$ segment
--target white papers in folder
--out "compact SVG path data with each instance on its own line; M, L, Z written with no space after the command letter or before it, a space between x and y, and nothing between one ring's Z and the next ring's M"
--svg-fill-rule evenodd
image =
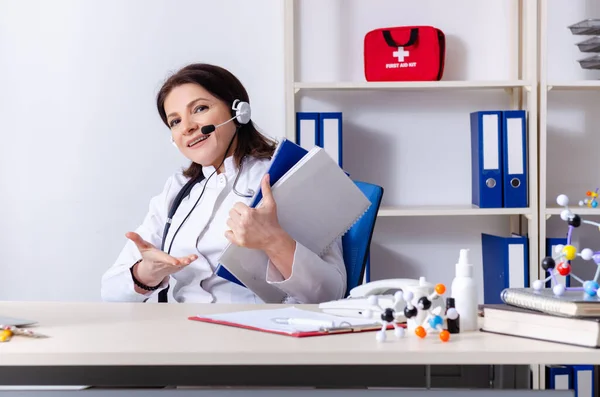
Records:
M322 254L337 238L341 236L363 215L370 205L370 201L323 148L314 146L303 158L272 186L272 192L277 205L277 214L280 225L293 239L316 254ZM266 303L282 303L286 296L279 288L266 282L268 258L264 251L242 247L229 243L220 255L219 262L247 287L256 294ZM262 201L257 206L262 206Z
M233 312L208 315L202 315L202 317L210 319L238 325L273 332L281 332L291 334L298 332L306 332L319 331L323 327L319 322L324 322L333 323L333 328L339 327L356 326L354 327L374 325L373 320L341 317L327 314L321 312L305 310L294 307L283 307L285 308L258 310L253 310ZM296 324L284 324L276 319L297 319L308 320L301 324L299 320ZM312 325L309 320L315 321Z

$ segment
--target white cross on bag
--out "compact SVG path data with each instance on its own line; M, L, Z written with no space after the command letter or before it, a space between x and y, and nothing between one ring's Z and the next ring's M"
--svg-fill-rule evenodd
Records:
M402 47L398 47L397 51L393 52L393 56L397 58L398 58L398 62L403 62L405 57L407 57L409 56L409 52L408 51L404 51L404 48Z

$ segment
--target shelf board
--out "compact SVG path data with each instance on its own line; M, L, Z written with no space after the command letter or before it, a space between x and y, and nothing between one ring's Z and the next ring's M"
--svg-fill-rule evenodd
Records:
M452 205L448 206L401 206L397 207L389 206L381 206L378 213L379 217L414 216L437 216L488 215L527 215L531 213L530 208L480 208L470 205Z
M580 81L559 81L547 84L548 86L548 90L600 90L600 80L582 80Z
M312 83L308 82L295 82L294 86L296 90L377 90L389 89L391 90L402 89L423 89L442 90L446 89L450 90L465 89L509 89L523 87L531 87L527 82L520 80L512 80L510 81L423 81L391 82L316 82Z
M570 208L571 212L581 215L596 215L600 216L600 208L594 208L574 206ZM559 215L565 209L562 207L549 207L544 210L547 215Z

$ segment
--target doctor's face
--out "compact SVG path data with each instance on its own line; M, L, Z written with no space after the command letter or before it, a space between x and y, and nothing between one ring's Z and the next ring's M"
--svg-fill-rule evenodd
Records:
M203 166L213 165L216 169L221 163L227 148L235 132L235 125L233 120L215 129L212 133L205 135L200 131L203 126L212 124L217 125L226 121L232 117L231 104L226 104L199 85L195 84L185 84L176 87L165 97L164 108L167 117L167 121L174 141L181 152L192 161ZM230 147L231 154L235 150L236 141Z

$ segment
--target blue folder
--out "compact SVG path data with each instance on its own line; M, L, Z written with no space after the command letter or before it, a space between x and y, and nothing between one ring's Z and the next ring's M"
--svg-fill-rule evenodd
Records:
M320 137L318 146L322 147L338 164L339 166L343 168L343 127L342 112L321 112L319 117L320 121L319 128Z
M320 119L320 113L316 112L296 112L296 143L305 149L308 150L315 146L320 146L321 138L321 132L320 128L321 124Z
M573 390L573 377L572 370L569 366L559 365L546 365L546 389L553 390Z
M483 284L484 298L484 304L502 304L501 293L505 288L523 288L529 286L529 268L528 237L524 236L514 235L507 237L498 236L482 233Z
M596 396L595 392L594 365L570 365L572 372L572 383L574 391L574 397L592 397Z
M574 390L573 397L593 397L595 392L594 365L546 365L546 389L553 390Z
M524 208L528 207L527 156L527 139L526 112L523 110L503 110L502 117L503 187L503 199L504 207L509 208Z
M270 178L270 185L272 186L290 169L308 153L308 151L300 146L291 141L284 138L278 146L274 154L269 168L267 172ZM246 286L241 282L230 272L223 266L219 264L216 270L217 275L244 287ZM257 192L250 205L250 207L255 208L262 198L262 192L259 185Z
M470 113L471 144L472 204L482 208L503 208L503 178L502 131L502 111L478 111Z

